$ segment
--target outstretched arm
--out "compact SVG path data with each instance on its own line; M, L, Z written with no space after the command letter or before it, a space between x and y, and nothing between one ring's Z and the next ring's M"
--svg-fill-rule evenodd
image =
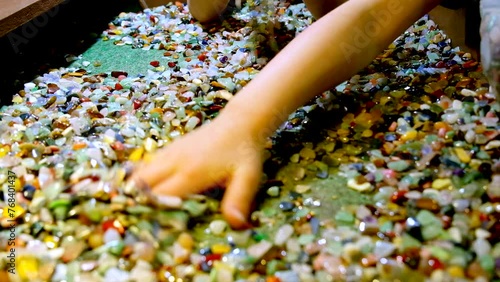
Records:
M216 185L226 186L221 208L224 216L233 227L245 227L253 199L257 191L262 169L261 154L266 140L276 129L294 110L314 97L344 81L364 67L409 26L432 8L438 4L439 0L350 0L324 16L304 31L284 49L244 88L232 99L221 113L214 121L175 141L166 148L156 154L153 161L139 168L132 176L133 180L146 182L157 195L183 196L200 192Z
M380 53L398 36L412 24L426 13L439 4L440 0L350 0L324 16L300 34L284 49L229 103L219 118L233 119L228 116L240 115L244 112L246 117L253 117L243 121L245 127L249 127L258 132L263 127L269 126L267 121L272 119L273 112L278 108L286 113L290 113L317 95L343 82L368 64Z

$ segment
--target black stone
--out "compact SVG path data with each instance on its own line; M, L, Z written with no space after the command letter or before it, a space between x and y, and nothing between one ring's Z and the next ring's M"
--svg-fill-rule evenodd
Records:
M409 235L422 242L423 241L424 241L422 234L421 224L418 222L416 218L410 217L406 220L406 231Z
M279 203L279 208L283 211L292 211L295 207L294 203L290 202L284 202L286 201Z
M27 184L29 185L25 185L22 189L23 196L28 200L32 200L36 191L36 188L34 186Z

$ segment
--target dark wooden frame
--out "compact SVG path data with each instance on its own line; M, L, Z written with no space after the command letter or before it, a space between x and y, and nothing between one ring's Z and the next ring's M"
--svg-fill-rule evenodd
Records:
M66 0L0 0L0 37L4 36L11 31L41 15L65 1Z

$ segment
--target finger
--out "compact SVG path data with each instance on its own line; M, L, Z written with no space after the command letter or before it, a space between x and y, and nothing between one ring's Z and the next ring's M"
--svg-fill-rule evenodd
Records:
M201 192L206 189L212 187L216 183L214 179L208 178L204 175L199 175L192 177L190 173L184 174L180 172L175 175L163 181L157 185L153 187L153 193L157 195L168 195L172 196L185 197L192 194L196 194Z
M237 170L229 182L222 202L222 213L231 226L235 228L244 228L248 227L248 219L250 212L252 203L257 192L261 176L261 168L257 165L244 167Z
M138 166L132 173L131 177L129 178L138 182L144 182L148 187L153 187L160 183L173 174L175 166L172 164L176 163L168 160L167 154L162 152L158 155L161 156L156 158L150 163L143 163Z

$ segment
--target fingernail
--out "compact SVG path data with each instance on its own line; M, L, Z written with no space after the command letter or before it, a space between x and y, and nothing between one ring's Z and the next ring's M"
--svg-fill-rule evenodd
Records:
M151 189L147 183L139 179L130 179L126 181L123 189L124 193L131 195L135 195L139 192L143 193L147 195L151 193Z
M239 228L246 229L250 228L251 226L248 222L246 217L240 211L236 209L231 209L231 216L238 221Z
M159 204L168 208L181 208L183 203L182 199L179 197L175 196L161 195L157 195L156 197L157 201Z
M127 180L128 180L133 173L134 172L134 168L133 164L129 163L125 163L123 167L125 171L125 175L124 179Z

